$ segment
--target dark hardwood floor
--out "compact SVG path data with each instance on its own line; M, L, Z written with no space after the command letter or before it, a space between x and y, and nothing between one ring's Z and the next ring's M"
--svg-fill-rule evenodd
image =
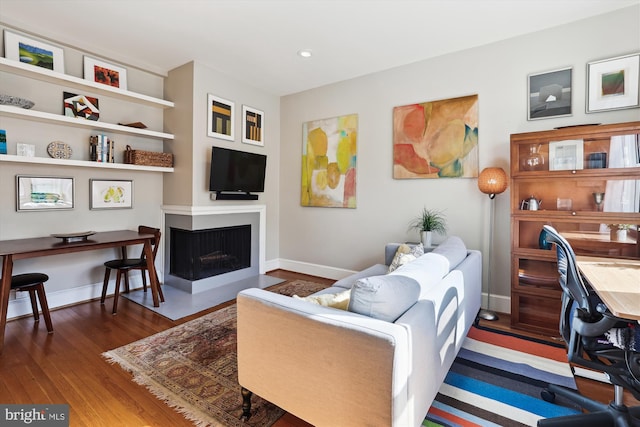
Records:
M97 300L55 310L51 313L55 332L48 335L42 321L35 325L31 316L7 322L4 351L0 358L0 403L29 404L68 403L70 407L70 426L193 426L184 417L156 398L143 387L133 382L130 374L109 364L101 357L101 353L167 329L230 304L226 303L178 321L172 321L121 297L117 315L112 315L110 299L103 307ZM579 379L579 387L583 393L606 403L612 399L612 387L593 381ZM331 284L332 280L278 270L268 274L288 280L302 279ZM275 427L309 427L307 423L287 414L276 423ZM499 321L491 322L490 326L510 330L508 315L501 315ZM636 405L640 403L628 396L627 403Z

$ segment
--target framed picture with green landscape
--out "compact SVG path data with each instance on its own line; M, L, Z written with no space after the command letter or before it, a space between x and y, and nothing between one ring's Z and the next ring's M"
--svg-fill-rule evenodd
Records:
M35 40L20 34L15 33L5 30L4 33L5 55L7 59L13 60L47 69L55 72L64 73L64 52L62 48L45 43L41 41Z

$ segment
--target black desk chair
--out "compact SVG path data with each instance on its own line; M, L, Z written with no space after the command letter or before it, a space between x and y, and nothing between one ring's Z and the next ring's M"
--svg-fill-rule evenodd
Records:
M40 273L27 273L23 274L15 275L11 277L11 290L29 292L33 314L35 321L39 322L39 313L36 295L39 300L48 333L53 333L53 328L45 292L44 288L44 284L49 278L46 274Z
M614 401L607 405L587 398L573 390L551 384L542 396L545 400L553 402L556 394L564 397L580 405L587 413L537 421L539 426L552 427L560 426L569 427L640 426L640 407L629 408L623 404L623 393L626 388L636 399L640 399L640 325L636 321L622 319L612 315L593 291L585 285L578 270L573 250L569 244L553 227L545 225L543 229L547 234L546 240L556 246L558 269L560 275L559 282L563 291L560 324L560 332L568 346L568 358L569 362L605 373L614 386Z
M117 274L112 313L116 315L121 283L121 276L125 278L125 292L129 292L129 283L128 272L132 270L140 270L142 275L143 289L145 293L147 290L147 283L146 279L147 267L146 259L143 248L139 258L127 258L126 253L126 248L122 247L122 259L111 260L104 263L105 268L105 274L101 298L101 304L104 304L106 296L111 270L117 270ZM152 241L153 262L155 262L160 240L161 234L159 229L141 225L137 228L139 233L155 235ZM158 291L161 301L165 301L162 291L159 286Z

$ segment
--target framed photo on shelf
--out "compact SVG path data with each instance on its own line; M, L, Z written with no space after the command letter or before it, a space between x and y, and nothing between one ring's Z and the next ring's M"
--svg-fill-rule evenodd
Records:
M563 141L549 142L549 171L568 170L579 170L583 169L583 140L567 140Z
M17 212L30 211L55 210L70 210L74 208L74 177L60 177L38 176L16 175L16 208Z
M63 107L64 115L68 117L81 118L94 121L99 121L99 103L97 98L74 94L67 92L63 92Z
M242 112L242 142L244 143L256 145L260 146L264 146L264 112L248 106L243 105Z
M590 113L602 111L640 107L639 97L640 53L639 53L587 63L587 101L586 112Z
M64 52L62 48L52 45L6 30L4 30L5 57L8 59L44 68L60 73L64 73Z
M91 81L126 90L127 90L127 70L122 67L90 57L84 55L84 79Z
M208 123L207 136L233 141L234 141L234 122L235 106L234 102L216 96L208 93Z
M112 180L90 179L90 210L111 209L131 209L133 206L133 180Z
M528 77L528 120L533 120L557 117L572 116L572 67L536 74L530 74Z

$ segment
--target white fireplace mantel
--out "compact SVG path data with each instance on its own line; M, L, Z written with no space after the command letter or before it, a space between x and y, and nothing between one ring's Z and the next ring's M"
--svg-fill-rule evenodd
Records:
M164 229L164 215L206 216L211 215L243 214L242 213L259 213L259 247L258 268L260 274L265 274L266 266L266 205L250 204L245 204L241 205L198 206L172 205L162 205L163 216L162 221L163 222L162 229Z

